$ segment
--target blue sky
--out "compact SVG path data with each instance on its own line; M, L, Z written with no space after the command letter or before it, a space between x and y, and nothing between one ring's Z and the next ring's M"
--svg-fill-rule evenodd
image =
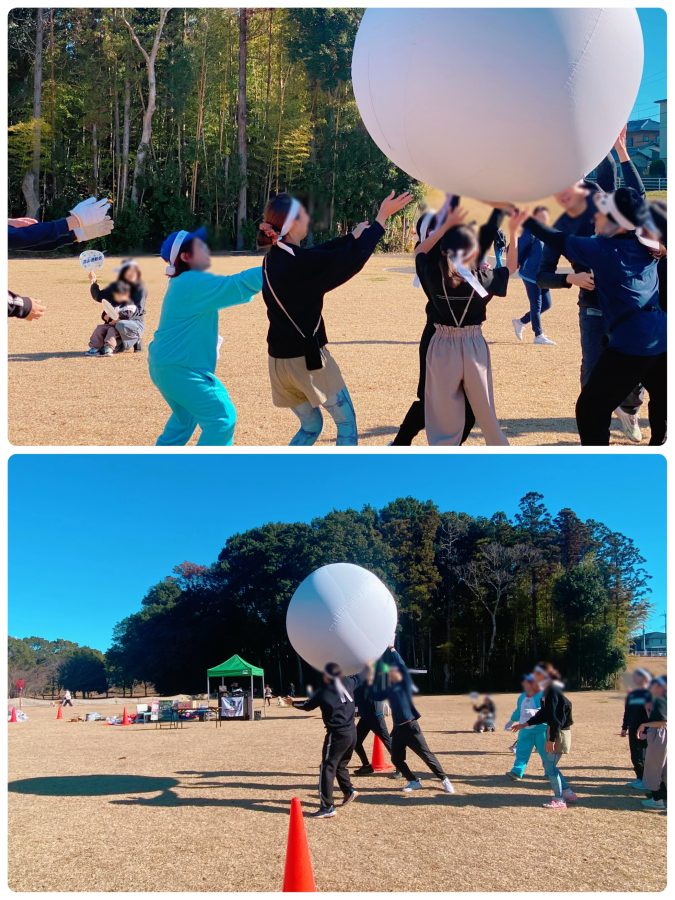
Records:
M533 489L542 493L552 514L568 505L583 519L594 518L634 539L646 558L656 609L648 628L662 630L666 585L666 510L665 459L651 454L583 455L517 454L415 455L391 453L335 455L18 455L9 460L9 634L19 637L37 635L50 639L61 637L107 650L115 622L138 609L144 592L184 560L205 564L213 562L229 535L268 521L306 521L336 508L360 507L367 503L379 507L401 495L434 500L440 508L488 516L499 510L512 517L522 496Z
M655 100L667 98L666 57L666 14L664 10L656 8L637 8L643 32L645 51L645 61L641 85L631 118L653 117L658 121L659 108L654 104Z

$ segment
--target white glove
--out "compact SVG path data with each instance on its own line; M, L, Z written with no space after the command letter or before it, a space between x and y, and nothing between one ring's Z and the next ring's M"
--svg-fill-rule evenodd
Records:
M106 216L110 207L110 201L106 198L98 200L94 197L90 197L76 205L71 211L71 215L76 217L81 227L85 227L91 225L101 222Z
M73 229L76 238L76 242L83 242L92 240L109 235L113 229L114 223L112 219L106 216L100 222L86 226Z

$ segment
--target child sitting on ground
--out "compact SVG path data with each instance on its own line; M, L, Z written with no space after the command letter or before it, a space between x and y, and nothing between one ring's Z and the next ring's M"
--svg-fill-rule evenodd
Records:
M89 349L85 355L90 356L110 356L115 352L120 342L120 337L115 324L121 319L128 319L133 317L137 311L137 307L131 300L131 287L129 283L120 280L113 282L106 288L102 290L98 286L95 272L89 272L91 297L103 305L102 323L94 329L89 342Z

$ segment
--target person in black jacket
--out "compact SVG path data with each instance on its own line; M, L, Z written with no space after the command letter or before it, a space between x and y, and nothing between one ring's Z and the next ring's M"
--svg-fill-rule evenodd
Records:
M565 809L568 803L574 803L578 799L567 780L558 767L561 756L571 751L572 704L563 693L563 686L559 673L550 662L541 662L534 668L533 673L539 689L543 691L540 710L527 721L513 726L513 731L541 724L547 724L547 739L542 760L545 774L549 779L554 795L551 801L542 804L549 809Z
M364 748L364 742L370 731L380 739L390 754L392 745L391 738L385 719L382 702L376 701L373 697L375 670L371 667L368 671L364 680L355 690L354 697L359 715L359 719L356 728L357 739L354 751L361 761L361 766L352 773L358 776L374 774L374 770L368 758Z
M421 782L409 767L406 761L406 750L410 749L423 760L432 772L441 782L443 790L450 794L454 793L454 787L442 768L437 758L430 750L418 722L420 715L413 702L413 682L405 663L394 647L390 646L382 659L380 666L386 667L387 681L383 687L373 687L371 696L375 700L387 700L390 706L394 725L391 736L392 740L391 754L392 762L408 781L402 789L406 794L422 789Z
M358 795L351 782L348 766L356 744L355 705L354 694L366 679L367 669L357 675L344 677L339 664L330 662L323 671L323 685L306 701L296 701L290 696L284 699L296 709L307 711L319 708L326 730L326 734L323 745L319 784L320 807L313 815L318 818L333 817L336 813L333 798L334 782L336 778L344 797L342 807L355 800Z
M651 694L649 688L652 678L651 674L643 668L637 668L633 674L633 689L628 692L625 703L621 731L621 737L628 736L631 761L636 775L636 780L630 782L628 786L639 790L643 789L642 779L644 770L644 761L647 745L646 739L640 740L637 736L638 729L648 718L647 704L651 701Z
M42 317L46 311L46 307L41 303L33 298L19 295L8 289L8 317L14 317L24 319L30 321L36 320Z
M314 445L323 428L322 406L337 424L337 446L352 446L358 443L356 419L352 401L338 365L327 348L328 341L323 316L324 295L348 281L362 269L384 234L386 220L411 202L412 194L404 193L396 198L393 192L382 203L374 223L361 222L350 234L310 248L301 246L309 231L310 218L302 204L288 194L278 194L266 206L258 240L259 248L270 248L263 264L263 298L266 305L269 324L267 337L269 370L273 402L276 407L290 408L300 421L300 429L289 443L294 446Z
M131 301L137 309L132 316L120 320L116 325L121 341L121 347L124 351L133 350L140 353L143 349L142 336L144 331L147 295L147 289L143 282L140 268L136 260L129 258L122 261L117 271L119 280L129 283L131 290Z

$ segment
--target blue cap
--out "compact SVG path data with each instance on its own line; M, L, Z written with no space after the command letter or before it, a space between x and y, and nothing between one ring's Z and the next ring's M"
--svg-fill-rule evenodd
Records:
M183 244L187 241L196 237L202 240L206 239L207 232L205 227L201 227L191 232L182 231L174 231L164 240L161 246L160 253L161 258L172 268ZM183 237L175 252L174 261L171 260L171 253L177 238L182 233Z

